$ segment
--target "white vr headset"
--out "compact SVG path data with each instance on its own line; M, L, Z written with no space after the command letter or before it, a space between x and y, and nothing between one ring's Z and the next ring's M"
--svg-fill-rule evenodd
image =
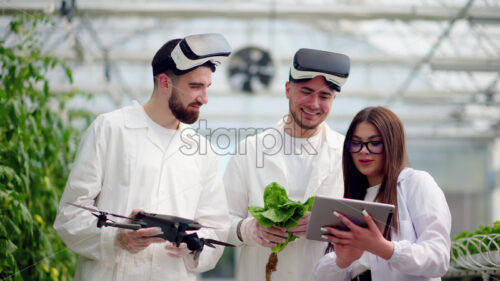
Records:
M181 41L177 45L172 51L171 56L175 64L177 69L183 71L191 69L201 65L209 61L216 66L219 65L227 59L231 52L231 48L228 43L222 35L213 33L215 34L201 34L188 36Z
M290 69L290 80L297 82L311 79L317 76L323 76L332 86L336 90L340 92L341 88L345 83L349 75L350 67L350 60L348 56L342 54L317 50L304 48L297 51L294 57L293 65Z
M174 47L168 59L164 60L157 64L153 65L153 76L163 72L168 68L173 69L176 74L182 74L190 71L200 66L209 62L215 66L217 66L224 62L231 53L231 48L229 44L221 34L215 33L208 34L203 34L191 35L184 38Z

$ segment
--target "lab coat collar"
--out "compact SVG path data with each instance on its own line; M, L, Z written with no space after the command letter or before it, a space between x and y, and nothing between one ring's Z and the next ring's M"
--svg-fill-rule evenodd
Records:
M309 181L306 188L305 195L303 199L305 201L311 196L315 195L318 189L329 174L337 171L333 171L333 161L342 161L340 157L336 157L341 149L343 144L333 131L330 130L327 124L324 122L319 126L322 126L320 133L322 136L322 141L327 143L323 144L319 153L318 161L314 165ZM283 184L287 184L288 175L285 166L285 161L282 153L276 153L270 148L264 148L263 151L269 153L273 157L265 157L265 163L267 172L272 173L277 180L279 179ZM284 124L282 119L273 130L268 133L274 135L276 140L283 142L283 137L281 135ZM257 136L257 142L262 144L265 134L261 134ZM282 143L279 144L282 148Z
M324 123L320 124L321 128L320 134L322 134L323 141L325 141L329 148L335 151L341 150L343 146L343 142L339 141L338 137L335 134L330 128L326 122L322 122ZM276 127L281 130L285 126L284 121L283 119L278 122L278 123Z
M125 121L125 127L129 129L138 129L147 128L147 136L148 140L164 153L164 147L160 137L155 134L154 130L150 129L150 127L146 118L144 109L138 102L134 100L132 105L124 109L125 113L124 115Z
M309 182L308 182L304 197L304 200L306 200L310 197L316 195L317 191L321 186L323 182L330 174L335 173L340 173L340 170L335 170L334 167L338 165L335 165L335 161L342 161L341 157L342 153L341 152L343 145L343 141L337 136L335 134L324 121L323 123L321 132L323 140L327 144L321 146L318 157L318 161L314 165Z
M189 138L181 139L181 132L186 129L190 129L190 126L181 122L166 151L165 152L164 147L162 141L154 132L155 131L149 129L149 125L146 119L145 113L143 107L138 102L134 100L132 105L124 108L125 127L131 129L135 129L148 128L147 138L163 152L166 153L164 157L169 157L175 152L179 150L178 148L181 142L190 142L190 145L194 143L193 139Z
M400 173L398 177L398 184L400 184L412 174L414 170L413 169L409 167L405 167Z
M200 145L200 141L196 142L195 139L182 137L182 134L184 130L195 130L190 126L188 125L181 122L180 121L179 127L176 131L176 132L167 148L167 150L165 153L164 159L166 159L170 157L176 153L181 151L182 144L186 144L189 146L195 146L199 147Z
M137 102L139 101L134 100L132 105L124 108L125 127L130 129L147 128L148 124L145 116L143 107Z

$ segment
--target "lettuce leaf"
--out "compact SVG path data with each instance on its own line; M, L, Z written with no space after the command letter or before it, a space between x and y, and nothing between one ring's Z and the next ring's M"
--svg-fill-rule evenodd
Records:
M267 227L274 226L282 228L292 228L298 225L298 221L304 216L307 211L312 209L313 201L313 197L311 197L304 203L297 201L290 200L287 195L286 191L282 186L275 182L270 183L272 184L267 185L264 191L264 207L256 206L249 206L248 209L253 217L255 217L261 225ZM293 241L299 237L289 233L285 242L271 249L273 253L277 253L283 250L289 242Z

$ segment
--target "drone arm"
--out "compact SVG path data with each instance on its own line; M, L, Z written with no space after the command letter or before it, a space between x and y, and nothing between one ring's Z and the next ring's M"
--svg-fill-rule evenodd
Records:
M214 248L215 246L213 245L218 245L230 247L237 247L237 246L232 244L216 240L212 239L208 239L200 238L204 240L205 245Z
M102 226L111 227L121 228L135 230L142 228L141 224L130 224L116 223L107 219L106 213L102 212L98 214L93 213L94 216L98 218L97 227L101 228Z
M103 224L104 226L115 227L120 228L133 230L137 230L143 227L140 226L142 225L136 224L129 224L115 223L105 222L107 223Z

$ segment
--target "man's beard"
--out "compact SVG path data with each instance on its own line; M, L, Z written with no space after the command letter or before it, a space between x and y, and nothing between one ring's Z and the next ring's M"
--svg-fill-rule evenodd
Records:
M294 111L292 111L292 107L290 103L289 105L289 110L291 114L293 121L301 128L305 130L309 130L316 129L321 122L318 122L318 123L311 126L308 126L302 123L300 114L298 117Z
M180 122L188 124L192 124L197 121L197 120L199 116L199 111L190 111L186 108L184 108L180 100L178 92L174 89L173 88L172 93L172 94L169 100L169 107L172 112L174 115ZM196 104L200 104L198 103L193 103Z

